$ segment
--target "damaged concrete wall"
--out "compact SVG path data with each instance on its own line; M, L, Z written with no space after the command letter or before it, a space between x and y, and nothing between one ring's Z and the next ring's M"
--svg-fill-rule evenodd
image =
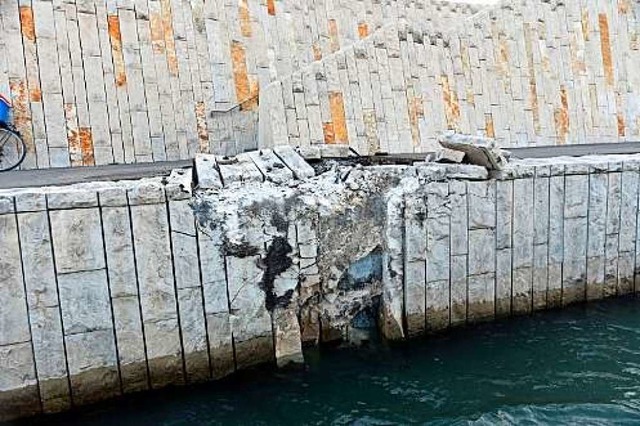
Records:
M282 365L303 360L302 346L339 341L358 343L380 334L390 339L401 339L485 320L637 291L640 237L637 227L640 156L561 158L515 162L491 177L481 166L418 163L413 165L363 166L351 160L307 163L290 148L282 147L228 159L202 156L196 160L197 185L192 192L191 170L176 171L168 179L0 191L0 418L6 418L59 410L124 393L219 378L241 369L264 363Z

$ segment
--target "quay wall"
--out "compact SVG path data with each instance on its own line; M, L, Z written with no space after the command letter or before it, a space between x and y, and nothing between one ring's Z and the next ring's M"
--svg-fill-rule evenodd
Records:
M209 155L196 158L195 169L176 170L168 177L129 181L0 191L0 419L60 411L120 394L215 379L258 364L282 365L304 361L302 347L343 340L356 345L378 333L391 340L410 338L458 326L635 292L639 289L640 234L638 227L640 155L512 161L503 171L490 173L480 166L421 163L410 165L361 165L350 161L319 160L310 165L289 148L243 154L231 161Z

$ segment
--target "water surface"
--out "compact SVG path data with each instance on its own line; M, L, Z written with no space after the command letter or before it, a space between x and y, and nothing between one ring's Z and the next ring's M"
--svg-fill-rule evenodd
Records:
M622 299L557 311L454 331L448 335L415 341L393 348L378 346L355 350L314 351L307 353L308 367L302 371L258 371L218 383L172 389L126 397L61 415L31 419L20 424L55 425L217 425L230 424L253 425L295 425L490 424L549 424L566 423L609 424L640 424L640 299Z

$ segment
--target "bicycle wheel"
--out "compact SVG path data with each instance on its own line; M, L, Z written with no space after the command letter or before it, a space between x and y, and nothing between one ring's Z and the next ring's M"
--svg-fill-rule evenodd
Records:
M0 172L12 170L19 166L23 161L26 154L26 147L20 136L12 130L6 129L0 129Z

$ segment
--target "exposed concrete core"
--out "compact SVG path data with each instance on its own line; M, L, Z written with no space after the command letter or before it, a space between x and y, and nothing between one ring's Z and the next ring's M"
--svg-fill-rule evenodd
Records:
M495 172L470 164L442 164L422 162L365 166L352 158L319 160L312 166L290 147L248 153L238 158L197 157L195 179L191 169L176 170L169 178L0 191L0 381L0 418L4 419L44 412L52 412L129 392L215 379L257 364L303 362L302 346L342 341L357 343L370 339L372 331L388 339L402 339L479 321L634 292L638 290L640 238L637 227L640 155L511 161Z

